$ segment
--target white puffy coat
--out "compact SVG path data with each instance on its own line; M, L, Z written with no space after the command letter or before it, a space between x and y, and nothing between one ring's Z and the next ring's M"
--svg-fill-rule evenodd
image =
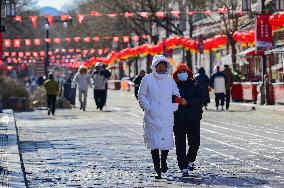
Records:
M155 66L161 61L166 61L168 64L168 71L170 70L171 66L167 59L161 55L160 58L153 59L152 65L153 73L146 76L142 79L138 94L139 101L142 106L144 110L144 141L146 145L147 149L154 149L169 150L173 149L174 143L173 139L174 111L177 111L178 105L172 102L172 96L174 95L179 96L179 91L177 86L173 78L169 74L165 75L161 75L157 74L155 70Z

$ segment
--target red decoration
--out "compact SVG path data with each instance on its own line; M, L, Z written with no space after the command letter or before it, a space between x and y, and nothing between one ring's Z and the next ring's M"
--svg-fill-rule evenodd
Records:
M33 56L37 58L38 58L38 52L33 52Z
M67 42L71 42L71 38L65 38L66 43Z
M16 52L12 52L11 55L11 57L14 57L18 54Z
M54 25L53 24L53 16L46 16L47 19L50 26Z
M54 38L54 43L55 43L59 44L61 41L61 39L59 38Z
M10 39L5 39L4 42L4 47L6 48L10 48L12 45L12 43Z
M196 14L196 11L189 11L188 14L190 16L194 16L192 15Z
M136 42L138 42L140 38L138 37L140 36L132 36L132 40Z
M20 48L21 46L21 40L19 39L14 39L14 47L16 48Z
M98 54L101 55L103 54L103 49L98 49Z
M80 38L81 37L74 37L74 41L77 42L79 42Z
M9 52L4 52L4 56L8 57L10 54Z
M96 11L92 11L91 14L92 15L97 17L102 16L102 14Z
M156 11L155 16L161 19L165 18L165 12L157 12Z
M90 37L85 37L84 40L84 42L89 43L90 41Z
M93 41L96 42L100 40L100 37L93 37Z
M95 53L95 49L91 49L90 52L90 54L94 54Z
M45 51L40 51L40 56L43 57L45 56Z
M119 15L116 13L110 13L112 14L107 14L107 16L111 17L114 18L112 17L117 17Z
M71 16L67 15L61 15L60 18L61 21L63 22L67 20L70 20L71 18Z
M115 42L119 42L119 37L115 36L117 37L113 37L113 41Z
M29 16L30 20L31 19L33 27L36 27L37 25L37 16Z
M25 52L25 56L28 57L32 56L31 55L31 52Z
M180 11L171 11L172 16L178 18L180 17Z
M22 22L22 17L20 16L15 16L15 20L19 22Z
M78 17L78 22L81 24L84 20L86 16L85 14L79 14Z
M27 46L31 46L31 40L29 39L25 39L25 45Z
M18 56L20 57L24 57L24 52L18 52Z
M38 46L40 45L41 41L40 39L34 39L34 44Z
M46 43L50 43L51 41L51 39L50 38L46 38L45 41Z
M74 49L69 49L69 53L73 53L74 51Z
M128 36L123 36L123 42L128 43L129 43L130 39L130 37Z
M125 12L124 16L127 17L133 17L134 15L134 13L130 12Z
M149 13L147 12L141 12L138 14L142 17L147 18L149 17Z

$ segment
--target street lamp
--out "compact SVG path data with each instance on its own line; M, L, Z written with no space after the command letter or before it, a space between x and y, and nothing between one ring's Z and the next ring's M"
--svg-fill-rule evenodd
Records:
M45 64L45 75L47 78L48 74L49 60L49 31L50 27L48 19L46 19L46 23L44 27L46 31L46 49Z

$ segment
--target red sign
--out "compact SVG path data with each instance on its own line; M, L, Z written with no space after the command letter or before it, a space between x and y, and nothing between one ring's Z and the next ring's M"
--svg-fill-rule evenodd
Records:
M272 28L269 22L269 17L272 15L268 14L257 14L256 17L256 49L258 53L262 51L264 51L272 47Z

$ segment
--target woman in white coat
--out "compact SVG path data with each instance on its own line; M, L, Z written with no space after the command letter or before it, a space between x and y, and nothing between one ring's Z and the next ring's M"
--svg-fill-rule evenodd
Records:
M152 63L152 68L153 72L149 74L142 79L138 94L138 98L140 103L144 110L144 141L146 145L147 149L151 150L152 157L154 165L154 169L157 174L155 177L157 179L161 179L161 172L166 172L168 168L166 162L168 151L173 149L174 142L173 141L173 133L174 117L173 113L177 110L179 104L173 103L173 96L179 96L179 91L175 82L171 76L171 65L166 57L162 55L154 56ZM160 157L160 149L161 151L161 160Z

